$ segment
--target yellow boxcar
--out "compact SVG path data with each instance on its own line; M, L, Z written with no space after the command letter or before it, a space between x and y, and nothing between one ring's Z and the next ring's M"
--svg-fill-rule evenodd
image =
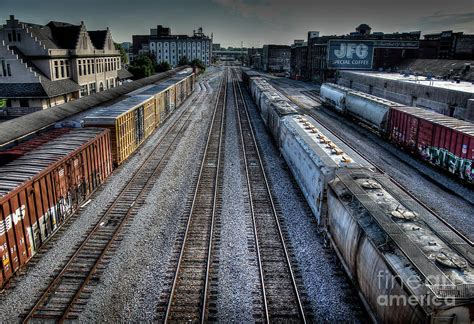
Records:
M115 165L119 165L125 161L151 134L155 127L155 101L153 96L147 95L137 95L125 99L110 106L100 108L95 112L84 118L84 127L100 127L110 129L111 133L113 161Z

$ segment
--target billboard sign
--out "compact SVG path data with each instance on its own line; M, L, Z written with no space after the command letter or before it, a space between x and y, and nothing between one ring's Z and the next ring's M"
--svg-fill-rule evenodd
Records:
M365 70L372 69L374 49L374 41L354 40L329 40L328 49L328 69L363 69Z

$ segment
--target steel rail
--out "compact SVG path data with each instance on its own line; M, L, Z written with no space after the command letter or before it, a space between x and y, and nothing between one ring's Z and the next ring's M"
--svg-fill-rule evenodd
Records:
M205 316L207 301L207 294L211 259L212 255L212 247L214 224L214 220L216 212L216 204L218 192L218 186L222 138L224 117L225 113L227 84L226 86L226 75L225 73L219 87L218 95L214 109L214 110L203 156L200 167L196 188L193 197L190 211L184 235L184 239L181 247L176 270L174 277L169 299L166 310L164 322L167 323L171 320L170 318L172 310L174 297L175 297L177 293L176 291L179 279L179 275L184 256L186 245L191 227L191 222L193 218L193 213L197 204L198 194L202 179L206 158L212 138L213 130L213 126L216 121L216 116L218 112L220 101L221 98L223 102L222 110L223 110L220 122L219 135L219 139L216 170L215 185L213 196L212 219L211 219L208 251L207 256L205 275L204 289L201 296L202 300L200 314L199 313L201 323L205 323ZM225 96L221 96L223 92Z
M256 220L252 194L252 190L250 182L250 175L247 160L245 157L247 155L242 126L242 121L239 109L240 104L236 94L238 89L238 94L241 99L242 108L245 113L245 117L248 123L252 140L250 144L254 145L266 190L270 201L273 217L278 230L279 238L285 257L285 261L289 271L292 285L297 302L298 312L300 314L302 322L306 324L306 317L293 270L284 238L277 212L263 164L260 152L257 143L254 130L251 121L246 102L244 98L243 93L237 78L236 72L234 71L236 76L233 80L234 92L236 107L239 123L240 135L244 157L244 162L246 173L247 185L251 210L253 226L255 238L258 262L259 264L260 280L262 284L262 291L264 302L266 322L271 323L271 316L268 307L265 289L264 275L264 271L261 260L260 249L258 241L258 237Z
M191 115L187 112L189 108L183 110L177 119L173 123L158 142L155 147L148 155L145 160L134 173L124 188L121 189L118 195L100 218L92 229L73 254L45 290L25 317L22 322L26 323L30 320L36 317L45 317L36 313L53 293L58 286L71 265L75 261L86 245L92 238L119 202L133 186L133 181L139 178L141 173L152 159L155 154L162 148L161 145L171 132L174 131L184 115L188 113L186 120L179 129L173 140L168 147L157 165L154 169L156 171L161 165L168 153L172 145L186 125ZM61 323L65 320L75 302L76 302L95 272L99 264L115 239L117 235L121 230L126 219L129 217L135 203L133 202L127 211L120 224L114 232L105 247L101 252L87 276L81 284L79 288L71 299L59 320ZM151 180L151 176L142 187L140 192L135 200L136 201L140 199L145 189Z

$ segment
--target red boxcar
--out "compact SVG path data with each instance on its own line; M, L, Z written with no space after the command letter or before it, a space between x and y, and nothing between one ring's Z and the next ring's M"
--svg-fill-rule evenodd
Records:
M28 151L9 163L0 166L0 254L2 258L0 281L0 287L23 265L34 255L37 250L62 224L107 177L112 171L112 161L109 131L95 128L67 130L54 139L34 149ZM31 147L31 143L26 142L18 147L19 152L24 151L24 147Z
M449 117L427 110L414 107L398 107L390 110L388 129L388 133L391 142L402 147L408 151L429 162L441 168L470 183L474 183L474 172L473 168L474 154L474 124L464 121Z

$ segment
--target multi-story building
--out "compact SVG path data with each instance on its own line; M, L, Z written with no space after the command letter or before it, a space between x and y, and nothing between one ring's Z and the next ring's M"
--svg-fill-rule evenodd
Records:
M327 65L328 49L329 40L351 39L355 40L394 41L419 41L421 33L419 31L411 32L386 34L381 32L376 32L372 33L371 28L366 24L362 24L357 27L355 32L350 33L349 35L333 36L319 36L319 32L308 32L308 74L311 81L322 82L334 76L335 70L328 69ZM398 64L406 58L415 58L418 52L418 48L386 47L381 46L374 48L373 63L373 69L388 69Z
M213 48L212 41L212 37L206 36L203 32L202 26L197 31L193 31L193 36L183 35L172 35L170 27L165 27L158 25L156 29L150 29L150 35L133 35L133 49L135 54L148 53L155 58L157 63L166 62L173 66L177 66L182 58L185 57L190 61L197 59L201 60L208 67L211 63L212 53Z
M248 56L247 60L248 62L248 66L255 69L260 70L262 69L262 57L263 49L261 48L255 48L253 47L248 49Z
M451 31L444 31L440 33L428 34L424 36L423 45L425 48L429 46L433 49L430 54L434 57L426 56L420 56L420 58L428 58L451 59L471 60L474 59L474 35L467 35L462 32L455 32Z
M53 21L44 26L30 23L20 22L11 15L0 30L0 100L6 103L3 113L12 116L20 115L58 105L80 97L111 88L120 83L119 70L121 70L120 52L116 49L109 29L89 32L83 22L79 25Z
M294 44L291 47L290 70L290 77L296 80L307 80L309 76L307 67L308 49L307 43L302 40L295 40Z
M262 63L262 67L264 71L269 72L290 72L290 65L291 47L286 45L264 45L263 48Z

